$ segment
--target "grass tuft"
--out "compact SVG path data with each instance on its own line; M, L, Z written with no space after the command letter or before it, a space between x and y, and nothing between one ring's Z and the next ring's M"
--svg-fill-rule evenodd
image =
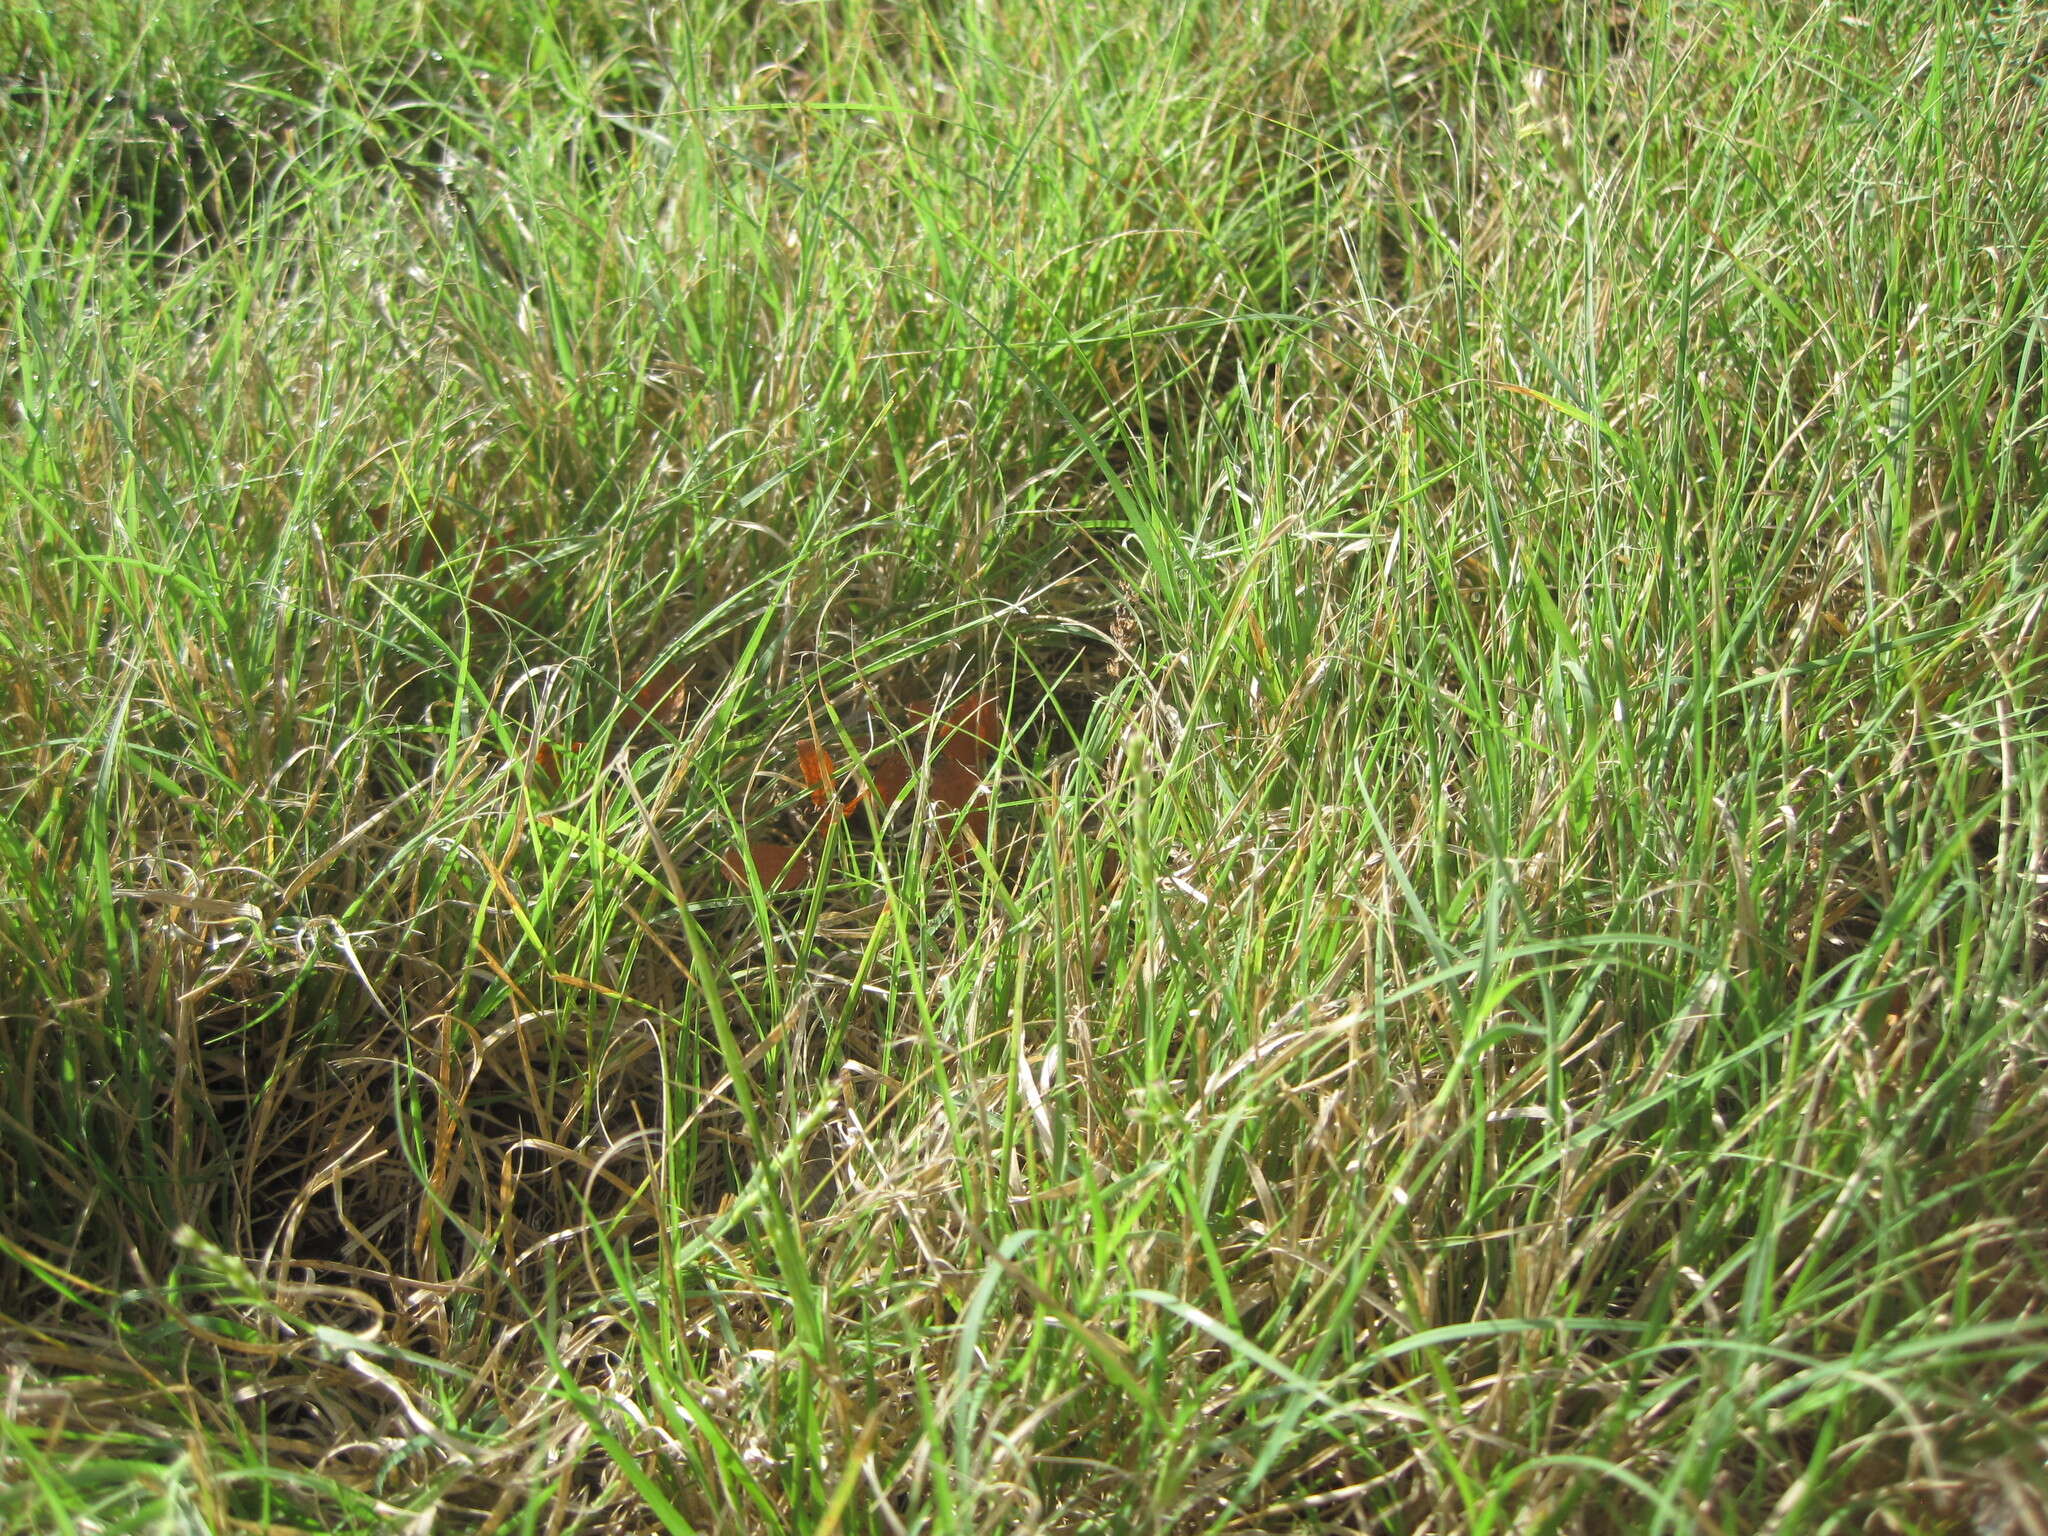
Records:
M0 1531L844 1532L1999 1533L2048 1528L2048 715L2043 639L2048 24L2029 6L1266 0L1219 6L291 5L79 4L0 15L0 717Z

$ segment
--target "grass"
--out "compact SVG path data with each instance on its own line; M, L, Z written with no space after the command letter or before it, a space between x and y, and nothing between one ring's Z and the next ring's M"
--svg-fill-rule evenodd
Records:
M2048 340L2048 17L2026 4L1278 0L1080 5L214 5L61 3L1 11L0 337L0 1394L0 1530L28 1532L1055 1532L2010 1533L2048 1529L2048 702L2042 380ZM815 814L797 748L944 760L914 702L1000 695L988 836L961 836L931 771L881 831ZM748 841L803 846L802 878L727 874Z

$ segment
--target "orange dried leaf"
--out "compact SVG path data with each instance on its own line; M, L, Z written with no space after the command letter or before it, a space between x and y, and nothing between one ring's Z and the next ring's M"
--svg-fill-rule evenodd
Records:
M508 618L517 619L533 607L539 591L538 577L515 582L506 575L482 577L471 589L470 598L473 607ZM502 562L492 562L504 570Z
M967 807L976 797L982 786L981 777L954 761L941 760L930 764L927 781L929 794L933 806L941 810L958 810Z
M532 758L531 775L534 783L550 792L558 791L562 784L561 758L564 754L581 752L586 744L579 740L565 743L543 740L537 744Z
M876 805L885 810L899 800L912 785L914 774L913 766L901 753L890 751L877 754L863 762L863 776L871 787ZM865 789L846 804L849 812L863 796Z
M947 826L945 847L955 861L964 864L972 861L976 844L985 845L989 842L990 812L985 779L954 761L941 760L932 764L929 770L927 787L931 803Z
M824 811L832 803L835 771L832 758L823 746L814 741L798 743L797 753L800 772L809 790L814 806Z
M850 814L864 806L877 820L906 793L914 784L915 769L900 752L879 752L857 764L854 775L843 783L836 780L836 766L827 749L813 741L798 746L799 767L815 807L829 814Z
M985 689L972 692L958 702L946 713L940 744L941 754L962 767L976 770L985 767L992 758L999 743L1001 727L998 700L993 692Z
M532 762L532 777L535 783L550 791L558 790L562 781L558 751L553 743L543 740L536 747Z
M956 701L940 718L934 735L938 754L963 768L980 769L990 761L1000 740L1001 724L997 696L990 690L977 690ZM932 700L920 700L908 706L906 712L915 723L934 719L935 706Z
M948 840L948 850L956 862L963 864L972 863L976 846L988 846L990 833L990 811L984 804L969 810L959 816Z
M640 681L628 712L628 722L636 728L652 724L673 724L681 716L690 669L686 663L674 662L644 675Z
M734 849L721 856L721 864L732 881L743 887L748 886L748 871L750 866L763 890L772 894L785 893L803 888L809 883L815 865L809 854L791 845L761 841L748 841L743 849Z

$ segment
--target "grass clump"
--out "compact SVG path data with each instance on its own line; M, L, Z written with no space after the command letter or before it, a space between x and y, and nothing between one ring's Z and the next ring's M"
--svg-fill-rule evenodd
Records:
M0 213L0 710L0 1529L509 1532L2018 1532L2042 1525L2048 1412L2042 444L2048 28L2027 6L1417 3L894 6L280 6L258 18L168 1L8 11ZM993 760L952 791L944 709L997 699ZM804 750L828 754L881 816L837 815Z

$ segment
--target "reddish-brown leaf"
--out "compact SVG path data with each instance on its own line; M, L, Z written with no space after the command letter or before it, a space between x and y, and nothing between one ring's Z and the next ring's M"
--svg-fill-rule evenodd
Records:
M955 861L963 864L972 862L976 846L988 846L990 836L990 811L985 804L967 811L959 817L948 840L948 848Z
M798 744L798 765L815 807L828 816L863 810L879 825L895 805L923 789L935 809L953 818L956 838L963 832L985 841L989 819L986 807L978 803L984 793L984 770L999 740L1000 720L995 694L984 690L968 695L947 709L934 728L935 748L920 764L901 750L876 750L857 763L846 777L840 777L830 752L815 739ZM925 700L907 707L911 719L928 723L934 720L934 705Z
M680 719L687 697L686 687L691 670L685 662L673 662L642 675L626 715L627 725L636 730L652 725L672 726Z
M939 720L934 736L938 755L964 768L977 770L987 766L1000 742L1001 728L999 701L992 691L984 689L971 692L955 702ZM907 713L915 723L933 719L934 701L922 700L908 706Z
M940 810L958 810L966 808L976 797L982 786L982 777L954 761L941 759L930 764L927 776L927 785L931 803Z
M914 777L914 767L900 752L884 751L865 759L860 770L863 782L846 802L845 809L849 812L864 800L868 800L871 814L883 814L912 788Z
M832 757L822 745L814 741L805 741L798 744L797 752L800 771L809 791L815 808L822 812L833 804L834 778L834 765Z
M861 761L847 778L839 781L831 754L814 740L798 744L798 765L815 807L827 814L850 814L863 807L878 820L914 785L915 768L900 752L880 751Z
M941 739L940 748L945 756L965 768L981 770L991 761L999 744L1001 731L999 701L991 690L977 690L956 703L946 714L945 723L952 729Z
M467 597L472 608L517 620L533 607L540 591L540 574L513 552L501 548L487 551L478 563Z
M947 827L945 845L950 856L958 863L972 862L976 844L986 845L989 839L990 811L984 778L953 761L939 760L929 765L927 789L931 803Z
M743 849L732 849L721 856L721 864L731 879L742 887L747 886L749 865L765 891L772 894L785 893L804 888L811 880L815 865L810 854L790 845L763 841L748 841Z
M559 753L555 743L543 739L535 748L532 763L532 779L536 785L551 793L559 790L562 782ZM580 743L568 748L573 751Z

